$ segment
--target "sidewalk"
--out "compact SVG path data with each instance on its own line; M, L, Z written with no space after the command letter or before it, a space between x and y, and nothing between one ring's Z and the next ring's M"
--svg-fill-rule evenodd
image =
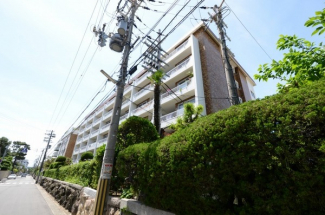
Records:
M71 215L71 213L64 208L55 200L53 196L52 196L42 187L38 184L36 184L37 189L38 189L46 202L51 210L53 214L54 215Z

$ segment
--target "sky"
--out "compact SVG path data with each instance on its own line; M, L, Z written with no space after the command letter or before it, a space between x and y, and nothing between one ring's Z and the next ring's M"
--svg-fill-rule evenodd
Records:
M100 72L101 68L116 77L122 54L110 50L108 46L102 48L97 45L97 40L92 31L93 27L101 27L103 23L107 23L106 32L115 32L116 20L113 16L119 0L73 0L67 1L61 0L51 1L31 0L27 1L9 0L1 0L0 6L0 137L4 136L13 141L22 141L30 144L31 148L27 155L29 166L33 166L35 160L46 145L43 141L46 130L54 130L56 137L53 141L53 146L70 126L76 127L83 117L93 109L99 101L111 91L113 86L110 82L103 88L105 78ZM317 11L324 9L324 1L320 0L225 0L232 11L224 20L228 27L227 34L231 39L227 44L239 62L252 78L260 64L270 63L271 59L280 60L284 53L276 50L276 43L280 35L295 35L318 43L322 41L324 37L316 36L310 37L313 29L304 27L305 21ZM152 3L145 1L145 6L158 12L140 9L136 13L143 22L135 21L138 29L134 29L134 34L142 37L140 30L145 33L154 25L174 0L160 0L164 3ZM208 12L213 13L212 9L206 10L198 9L172 34L162 44L163 49L168 49L182 36L199 23L198 19L209 18ZM271 80L267 82L256 82L255 92L259 99L276 93L276 80ZM175 8L156 26L156 31L165 27L178 11L188 0L179 0ZM142 44L130 55L130 63L134 62L145 48ZM192 8L186 6L166 31L167 32ZM222 0L206 0L200 5L211 7L215 4L220 4ZM218 35L216 24L210 23L210 28ZM187 6L194 6L199 0L191 0ZM99 95L91 102L92 98L100 91ZM149 34L154 38L158 35L154 33Z

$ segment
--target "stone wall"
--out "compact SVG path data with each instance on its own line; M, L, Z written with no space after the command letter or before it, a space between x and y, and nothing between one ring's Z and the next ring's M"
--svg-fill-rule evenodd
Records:
M94 215L95 200L97 191L93 189L87 187L83 187L79 185L69 183L45 177L40 178L40 185L57 200L57 202L70 212L71 212L71 215ZM175 215L172 213L168 212L149 207L135 200L131 199L121 199L118 197L109 197L108 204L108 212L104 215Z
M0 171L0 181L5 178L6 178L10 175L11 171L7 170L4 170Z

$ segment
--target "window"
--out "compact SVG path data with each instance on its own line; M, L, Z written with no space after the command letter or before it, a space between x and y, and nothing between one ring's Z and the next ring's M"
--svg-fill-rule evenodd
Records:
M142 102L137 105L137 108L142 106L146 104L147 104L149 99L146 100Z
M235 80L236 87L239 89L240 89L239 83Z
M239 97L239 102L242 103L243 103L243 101L241 97Z

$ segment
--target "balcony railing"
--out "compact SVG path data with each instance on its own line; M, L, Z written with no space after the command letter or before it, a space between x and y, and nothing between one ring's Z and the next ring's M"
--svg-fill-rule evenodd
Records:
M129 103L131 101L129 99L125 100L122 104L122 106L123 106Z
M88 149L92 149L96 147L96 143L98 142L93 142L95 143L91 143L88 147Z
M183 115L184 111L184 109L180 109L178 110L173 112L165 115L161 117L161 120L162 122L167 121L176 117Z
M134 99L141 95L142 93L147 92L148 92L151 87L151 85L147 85L147 86L143 88L138 92L134 95Z
M113 99L108 102L105 106L106 107L110 106L113 102L114 104L115 98L115 96Z
M102 145L100 144L106 143L107 139L108 138L103 138L99 140L98 143L98 144Z
M84 134L83 140L87 139L89 136L89 134L85 135Z
M153 101L154 100L152 100L148 102L139 107L132 111L133 115L134 114L139 111L141 110L145 110L149 109L150 105L152 105Z
M103 130L111 125L110 124L110 123L106 124L100 128L102 129L100 130Z
M80 152L84 152L86 150L87 146L83 146L80 148Z
M166 61L167 59L174 55L181 50L185 48L188 43L188 39L187 41L183 42L183 44L182 44L170 53L164 58L162 59Z
M191 82L191 80L189 80L185 82L170 90L163 94L162 93L161 99L162 99L169 96L170 95L171 95L175 93L181 92L181 91L189 86Z
M104 118L105 118L113 112L113 110L110 110L110 111L104 114Z
M94 124L100 121L102 119L100 118L97 119L93 121L95 122L92 124Z
M127 118L128 117L128 113L124 114L124 115L120 117L120 121L121 121Z
M91 135L95 135L96 134L99 132L99 129L93 131L92 130Z
M179 70L185 67L187 67L188 64L190 60L190 56L189 58L185 60L185 61L178 65L174 68L171 70L167 72L165 76L169 77L175 73Z
M135 84L137 84L144 80L145 79L147 79L147 76L150 74L147 72L143 74L140 78L135 81Z
M80 148L76 148L75 150L74 148L74 153L75 153L79 152Z
M91 123L87 125L86 128L88 128L93 124Z

